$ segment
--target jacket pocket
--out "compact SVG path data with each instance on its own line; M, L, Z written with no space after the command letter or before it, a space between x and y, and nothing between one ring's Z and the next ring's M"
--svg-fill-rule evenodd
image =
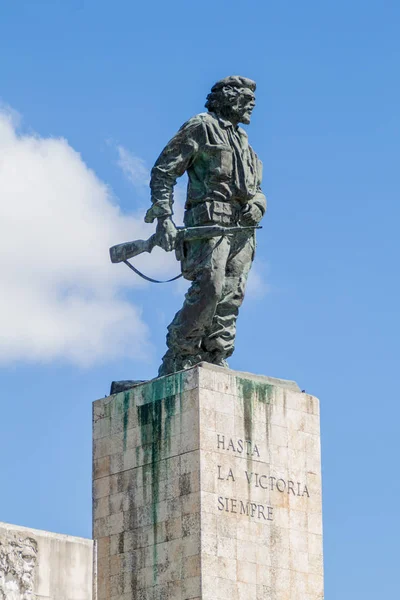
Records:
M232 175L233 163L232 149L228 146L222 145L215 145L207 144L202 148L207 158L209 170L209 181L216 179L220 181L230 179L231 175Z
M186 210L184 217L184 222L185 226L190 227L207 224L209 224L212 222L211 209L211 203L206 201L195 205L190 208Z
M211 216L213 223L219 224L232 225L235 220L237 216L237 212L231 203L227 202L213 201L210 206Z

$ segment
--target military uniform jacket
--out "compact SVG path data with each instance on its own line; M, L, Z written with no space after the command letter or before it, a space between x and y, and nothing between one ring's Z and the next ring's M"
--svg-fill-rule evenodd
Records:
M159 217L172 215L173 191L177 178L187 172L189 181L185 208L189 209L203 202L227 202L242 206L255 203L264 215L266 208L266 199L261 190L262 164L248 142L246 131L213 113L202 113L195 116L185 123L163 150L152 169L150 181L152 206L146 213L145 222L152 222Z

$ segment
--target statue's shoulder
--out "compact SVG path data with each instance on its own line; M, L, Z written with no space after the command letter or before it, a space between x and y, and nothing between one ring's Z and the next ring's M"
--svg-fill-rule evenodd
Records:
M200 126L210 124L215 122L216 117L210 113L204 112L205 113L200 113L192 117L188 120L181 126L180 130L184 130L196 128Z

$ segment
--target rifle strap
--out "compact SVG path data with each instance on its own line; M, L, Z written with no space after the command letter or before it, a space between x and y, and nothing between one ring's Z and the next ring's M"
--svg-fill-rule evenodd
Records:
M124 260L123 262L138 275L145 280L146 280L153 283L168 283L176 280L182 277L182 273L168 280L164 280L160 281L147 276L141 272L131 264L128 260Z
M182 277L183 275L182 273L170 279L166 280L157 280L147 276L141 272L135 267L127 260L122 261L132 270L143 279L152 283L160 284L169 283L174 281ZM213 252L222 242L225 236L223 234L214 247L204 256L198 261L196 263L190 273L193 273L199 264L211 256Z

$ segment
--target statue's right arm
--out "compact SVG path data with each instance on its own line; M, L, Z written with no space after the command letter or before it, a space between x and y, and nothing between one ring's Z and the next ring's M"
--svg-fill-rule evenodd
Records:
M152 222L157 218L157 231L159 243L164 250L169 251L174 248L177 235L177 231L172 219L173 211L173 191L177 178L183 175L194 158L205 135L204 124L197 116L185 123L164 149L157 160L152 170L150 183L152 206L147 212L145 218L145 222Z
M152 207L147 212L145 218L145 222L152 222L156 219L173 215L173 191L177 178L183 175L194 158L201 144L204 143L204 138L206 134L204 125L202 121L199 117L194 117L182 126L175 136L171 139L158 158L151 172L151 179L150 183Z

